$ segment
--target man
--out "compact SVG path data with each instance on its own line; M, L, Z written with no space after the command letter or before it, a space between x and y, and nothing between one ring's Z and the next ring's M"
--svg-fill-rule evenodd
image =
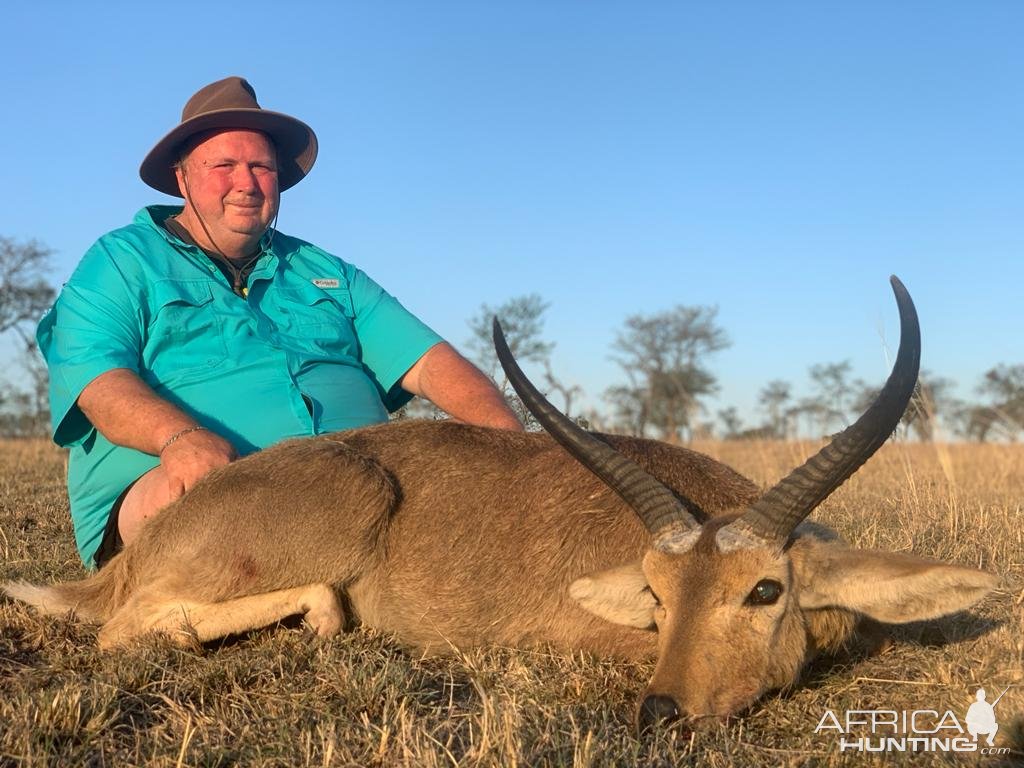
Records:
M137 534L142 524L210 471L279 440L382 422L415 394L426 397L457 420L511 430L523 428L491 381L358 269L308 243L275 231L280 194L308 174L318 153L316 135L304 122L260 107L248 82L233 76L202 88L185 106L181 123L160 140L143 162L139 174L153 189L185 199L183 207L151 206L139 212L131 225L107 234L90 248L38 329L39 346L50 367L53 440L71 448L68 481L77 546L85 564L100 566Z

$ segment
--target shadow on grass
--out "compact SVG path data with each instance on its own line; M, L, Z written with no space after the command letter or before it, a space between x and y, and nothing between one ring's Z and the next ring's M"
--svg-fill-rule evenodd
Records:
M881 623L868 619L863 619L849 645L844 649L832 654L822 654L811 661L804 670L796 687L817 687L825 684L837 675L850 672L860 663L878 655L893 644L933 649L979 638L1001 627L1005 622L964 611L939 619L898 625Z
M965 611L941 619L897 625L882 625L894 641L903 644L911 644L929 648L938 648L947 645L980 638L1002 626L1006 621L989 618Z

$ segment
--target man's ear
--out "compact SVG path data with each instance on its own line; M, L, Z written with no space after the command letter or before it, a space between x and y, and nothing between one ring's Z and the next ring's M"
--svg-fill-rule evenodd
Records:
M182 197L187 199L189 197L186 180L185 179L185 172L183 163L180 163L175 166L175 175L179 191Z
M948 564L907 554L851 549L837 543L826 543L809 539L799 539L789 550L799 585L799 605L806 609L833 607L850 609L885 623L903 623L936 618L968 608L990 592L998 583L997 576L981 570Z
M569 593L583 608L601 618L614 623L644 629L654 628L654 613L657 603L649 588L639 562L631 564L598 572L578 579L570 585Z

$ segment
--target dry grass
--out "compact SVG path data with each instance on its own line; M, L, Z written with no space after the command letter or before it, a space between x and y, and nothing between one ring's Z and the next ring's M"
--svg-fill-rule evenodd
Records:
M915 552L991 569L1005 576L1004 588L969 614L898 629L894 646L874 657L857 655L815 664L797 689L762 701L745 718L685 737L673 731L635 738L630 723L633 701L652 669L582 657L498 649L473 651L459 658L418 660L386 638L361 630L321 644L297 626L275 628L191 653L154 640L117 655L96 652L94 629L64 619L42 618L0 597L0 765L209 765L466 766L597 765L807 766L961 764L961 757L840 754L834 734L812 732L826 709L950 709L961 717L979 685L995 691L1016 683L997 708L1001 727L996 745L1012 750L1007 756L975 756L971 761L984 766L1019 764L1024 760L1024 543L1021 505L1024 498L1024 446L959 446L889 445L824 505L817 515L857 545ZM0 579L21 578L45 581L81 576L68 521L61 452L43 443L0 442ZM698 445L762 483L772 483L816 446L764 443Z

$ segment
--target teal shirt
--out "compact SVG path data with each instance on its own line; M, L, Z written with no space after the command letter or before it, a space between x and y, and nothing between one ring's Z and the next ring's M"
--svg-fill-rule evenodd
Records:
M185 244L164 229L161 222L181 209L156 205L139 211L131 225L107 234L89 249L37 330L38 345L49 366L53 439L70 448L68 486L77 546L84 563L91 566L113 502L130 483L159 463L157 457L110 443L87 419L75 402L85 386L101 374L117 367L132 370L158 394L231 442L243 456L286 438L318 434L381 422L412 397L397 384L406 371L441 338L359 270L307 242L278 233L262 238L262 253L249 278L247 298L236 295L221 272L198 247Z

